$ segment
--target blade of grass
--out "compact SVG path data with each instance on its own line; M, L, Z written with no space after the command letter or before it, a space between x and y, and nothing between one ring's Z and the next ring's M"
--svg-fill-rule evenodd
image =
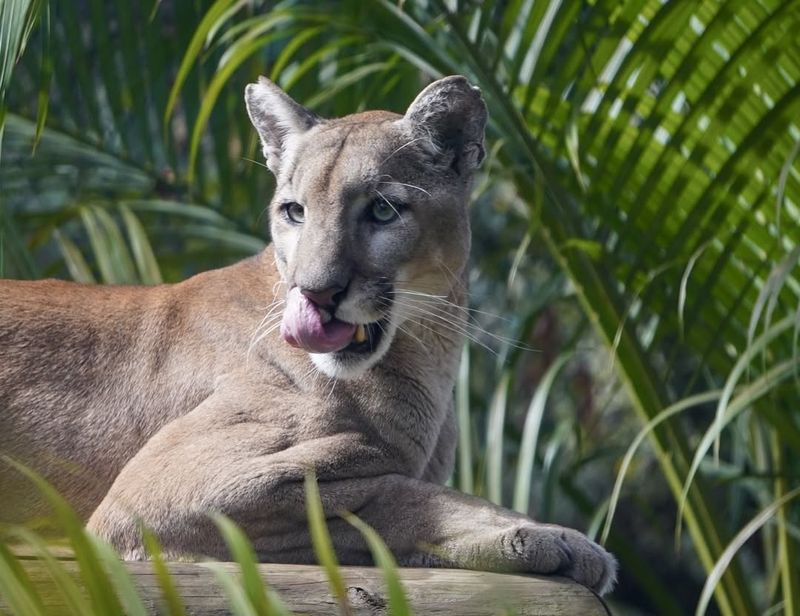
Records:
M518 461L513 503L513 508L520 513L528 513L530 501L530 491L536 447L547 400L554 381L561 369L573 354L563 353L555 359L539 383L529 405L521 439L521 445Z
M627 450L620 465L609 502L605 523L600 538L600 543L605 544L608 538L613 519L620 497L623 482L636 452L643 442L657 426L673 416L690 408L716 400L721 396L721 391L712 391L686 398L666 408L646 423L633 440Z
M166 131L181 89L194 63L198 58L206 42L207 36L211 30L217 26L218 21L234 4L243 5L242 0L217 0L207 11L200 23L194 31L192 38L181 62L164 110L163 123Z
M83 592L74 578L66 571L61 562L56 559L50 552L48 546L40 536L23 526L18 526L11 529L11 534L33 548L40 562L44 565L53 581L70 614L77 616L84 616L91 613L91 608Z
M120 205L127 207L138 212L143 212L163 214L170 216L178 216L195 219L218 226L229 228L235 227L233 222L213 209L207 206L184 202L154 199L146 200L121 200Z
M517 273L524 258L528 255L528 251L533 235L533 227L531 226L526 233L515 252L511 267L510 267L506 282L506 288L510 290L512 287L516 278Z
M220 92L231 76L239 67L254 54L261 50L272 41L286 36L286 32L280 31L275 31L261 37L241 46L236 52L231 54L226 64L218 68L208 86L201 102L197 117L192 130L187 168L187 184L193 185L195 178L195 168L200 149L200 145L204 130Z
M100 207L93 207L93 212L101 235L104 241L103 248L108 250L107 258L114 269L114 276L120 283L132 284L138 282L135 271L132 258L119 227L107 210Z
M329 533L316 479L313 470L309 469L305 477L305 490L306 506L310 533L313 547L318 563L323 567L334 595L342 613L346 616L350 616L352 611L347 598L347 589L341 573Z
M7 456L1 456L0 458L30 480L49 504L59 525L69 540L81 573L81 578L88 591L93 609L104 614L114 614L121 613L121 605L111 589L110 580L101 566L81 520L64 498L39 474Z
M186 616L187 614L184 603L176 587L173 579L164 561L160 543L155 535L149 529L142 529L142 536L144 545L152 564L153 569L162 592L163 605L166 609L166 613L170 616Z
M94 549L112 582L114 588L124 608L125 616L148 616L149 612L146 608L130 573L111 546L98 538L89 535L90 541Z
M42 24L42 55L39 82L39 87L37 95L37 112L36 127L34 139L32 146L32 151L34 154L44 129L48 115L49 103L49 90L53 72L53 63L51 55L51 18L50 3L45 3L41 18Z
M778 384L784 380L793 376L795 368L795 360L787 360L777 365L743 389L724 409L724 413L721 419L714 419L711 426L705 432L696 450L686 477L678 503L677 520L675 534L676 547L678 545L682 527L682 515L692 483L708 450L719 435L731 421L750 406L757 399L773 391ZM723 397L727 390L723 390Z
M726 380L716 411L715 421L719 424L724 416L734 390L741 377L749 368L753 359L764 351L770 343L790 328L795 326L793 317L789 316L772 326L756 339L749 342L746 348L737 361ZM714 459L718 459L719 450L718 441L715 440ZM717 431L721 432L721 426L717 425Z
M792 518L785 504L778 508L776 513L778 569L780 573L781 593L783 599L785 616L792 616L797 614L800 607L800 576L798 571L796 558L797 546L789 535L789 525ZM777 498L784 498L787 494L787 475L791 472L784 453L784 445L781 440L778 430L772 428L770 432L770 442L776 478L774 484L774 493Z
M257 567L256 555L252 546L243 532L228 518L220 514L212 514L212 519L220 531L231 554L240 567L243 585L248 601L260 616L287 615L290 613L274 592L271 592L262 577Z
M206 239L214 241L219 246L226 246L248 256L261 251L265 247L266 243L264 239L243 233L222 228L216 227L204 226L193 224L186 224L177 229L178 232L188 237L194 237Z
M411 610L397 571L397 564L391 553L376 531L353 514L343 514L344 519L358 530L366 540L376 564L381 569L388 592L388 603L389 613L394 616L410 616Z
M114 262L113 251L107 236L104 232L104 228L97 219L93 208L83 207L80 211L80 215L87 233L100 273L102 281L107 284L118 284L126 282L119 277L118 270Z
M293 37L282 50L280 54L275 61L270 73L270 79L277 83L283 71L298 50L310 40L327 31L324 26L317 26L304 29L296 36Z
M678 320L680 335L684 337L684 312L687 294L688 281L692 271L697 261L711 244L711 240L705 242L691 255L680 281L678 304Z
M775 219L778 235L780 235L781 229L781 214L784 207L786 190L786 184L791 170L795 160L800 153L800 139L796 139L795 143L785 161L780 172L777 185L776 198L776 214Z
M765 508L745 525L730 542L714 565L707 577L695 611L695 616L702 616L708 608L714 589L719 582L724 572L738 551L750 537L775 516L776 512L786 504L800 494L800 486L782 496Z
M773 315L776 308L782 291L784 287L790 279L790 274L795 270L797 265L800 260L800 245L798 245L778 264L770 274L770 279L774 276L776 281L764 315L764 330L768 330L772 322ZM766 353L763 354L766 362Z
M201 563L203 567L212 571L226 595L230 612L234 616L260 616L259 612L250 602L246 590L241 582L235 578L225 567L222 563L214 562Z
M469 345L465 344L462 350L459 374L456 386L456 405L458 429L459 484L459 488L462 492L470 494L474 493L474 485L472 463L473 458L472 449L472 434L470 418L470 356Z
M128 238L141 282L145 284L161 284L163 280L158 263L149 240L140 222L130 209L122 204L119 208L126 227Z
M53 234L67 268L73 280L77 282L92 284L96 282L95 278L88 264L81 253L79 248L71 240L56 229Z
M328 84L325 89L320 91L306 101L308 106L312 108L320 106L344 90L350 85L361 83L374 73L385 73L390 66L388 62L375 62L367 64L363 64L345 74L339 76Z
M559 483L559 476L561 468L560 462L565 452L570 446L568 442L574 431L575 426L573 420L563 420L558 425L546 444L544 451L542 469L542 495L538 502L539 510L535 517L544 522L551 520L554 509L556 490Z
M507 398L511 375L510 370L504 370L493 394L488 411L486 448L487 454L487 491L489 500L499 505L502 504L502 464L504 449L503 437L507 402Z
M0 543L0 596L3 596L13 614L20 616L45 616L47 612L36 588L18 561L6 546Z

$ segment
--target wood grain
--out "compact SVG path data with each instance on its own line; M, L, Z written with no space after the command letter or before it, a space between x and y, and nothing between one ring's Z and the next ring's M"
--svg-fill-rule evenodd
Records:
M609 613L603 602L587 589L565 578L507 574L447 569L425 569L401 568L399 574L413 610L416 615L437 615L444 614L462 616L506 614L525 615L605 615ZM294 613L325 616L337 613L336 603L331 593L323 570L317 566L261 564L259 568L263 577ZM169 568L190 614L204 616L228 614L227 601L212 572L201 563L170 563ZM367 567L342 567L353 615L388 615L384 583L379 569ZM127 564L151 613L158 614L161 602L161 592L150 562L133 562ZM50 577L43 565L35 560L22 560L23 565L34 582L45 587L51 584ZM56 614L63 605L55 592L45 592L46 605ZM64 561L64 565L72 574L77 575L76 562ZM235 574L238 570L236 563L222 563L223 567Z

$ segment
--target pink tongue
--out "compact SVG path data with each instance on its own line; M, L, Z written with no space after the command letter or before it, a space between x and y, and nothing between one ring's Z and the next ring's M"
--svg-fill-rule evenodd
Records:
M318 307L300 292L299 287L293 287L287 296L281 326L281 334L287 343L314 353L326 353L340 350L350 343L355 332L356 325L334 319L323 325Z

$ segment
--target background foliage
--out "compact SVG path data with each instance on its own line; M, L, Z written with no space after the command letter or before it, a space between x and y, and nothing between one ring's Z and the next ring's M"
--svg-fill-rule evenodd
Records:
M473 210L474 254L471 276L475 328L457 392L462 432L455 485L533 514L600 534L609 510L616 510L607 543L622 561L619 605L663 614L684 614L713 595L714 608L724 614L798 613L800 597L797 560L800 508L793 499L800 481L800 382L798 378L800 193L800 4L791 0L689 2L652 0L560 2L556 0L269 2L234 0L141 3L89 0L71 3L0 0L0 110L7 110L0 159L0 264L6 277L58 276L117 283L172 281L253 253L266 242L264 211L272 187L242 105L243 84L265 73L318 113L332 116L372 107L402 111L428 79L460 72L480 86L490 110L489 159L477 184ZM627 469L628 478L617 497L613 478ZM721 566L733 539L731 566Z

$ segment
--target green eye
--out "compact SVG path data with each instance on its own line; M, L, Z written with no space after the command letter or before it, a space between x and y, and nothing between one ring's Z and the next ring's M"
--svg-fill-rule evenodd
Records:
M303 206L295 202L284 203L282 207L286 216L292 223L301 224L305 221L305 210Z
M372 202L369 209L369 214L372 220L380 224L387 224L400 217L400 211L403 207L391 203L385 199L381 198Z

